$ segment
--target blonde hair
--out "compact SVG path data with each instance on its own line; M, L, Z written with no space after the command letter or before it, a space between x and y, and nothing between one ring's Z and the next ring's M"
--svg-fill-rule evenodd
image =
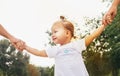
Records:
M60 21L55 22L58 23L62 24L64 28L70 31L71 35L71 37L74 37L74 28L73 24L69 21L63 16L60 16Z

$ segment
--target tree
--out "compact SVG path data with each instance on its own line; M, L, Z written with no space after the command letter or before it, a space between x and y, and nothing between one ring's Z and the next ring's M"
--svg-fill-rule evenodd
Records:
M27 69L26 71L27 66L26 66L29 62L29 55L25 54L25 55L21 52L16 51L16 49L12 46L8 40L4 39L0 41L0 69L2 72L0 74L2 74L4 76L27 76Z
M41 76L54 76L54 66L50 67L52 68L48 67L40 67L40 70Z
M90 44L91 45L87 47L87 50L83 51L83 57L87 68L90 75L91 76L103 76L108 74L112 71L108 69L111 69L111 67L109 63L110 61L109 57L110 57L109 55L108 48L107 48L109 44L110 43L106 42L106 34L104 34L105 30L101 35ZM85 17L85 23L86 21L85 26L85 27L89 27L90 28L85 31L87 33L84 35L87 35L91 33L91 31L94 31L94 29L98 28L100 24L100 19L102 18L97 17L99 18L95 18L91 19L87 17Z
M107 37L106 41L109 42L109 47L108 47L110 50L110 57L111 61L112 71L113 76L118 76L119 74L119 72L118 72L120 68L120 51L119 53L120 49L120 33L119 35L120 29L120 7L119 5L117 15L114 19L114 20L108 28L105 33L107 36Z
M40 76L40 74L39 69L35 66L31 64L28 64L28 70L27 68L29 76Z
M118 13L114 20L106 29L101 35L101 36L98 37L87 49L87 51L83 52L83 56L85 60L86 65L88 69L90 76L104 76L104 74L107 74L111 72L112 70L112 75L115 76L119 76L120 62L120 51L119 53L120 47L120 33L119 35L120 29L120 5L118 8ZM93 25L93 22L89 22L92 23ZM101 54L103 55L100 55ZM103 57L100 57L101 56ZM102 67L104 68L101 68Z

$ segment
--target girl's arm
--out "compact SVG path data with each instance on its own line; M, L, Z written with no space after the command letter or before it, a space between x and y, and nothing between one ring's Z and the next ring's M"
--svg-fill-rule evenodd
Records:
M90 35L85 37L85 45L87 46L96 38L100 35L105 28L106 26L105 25L101 25L100 27L95 30L97 31L95 31L91 34Z
M29 46L26 45L25 48L25 50L29 51L28 52L37 56L46 57L48 57L46 52L44 51L46 50L38 50Z

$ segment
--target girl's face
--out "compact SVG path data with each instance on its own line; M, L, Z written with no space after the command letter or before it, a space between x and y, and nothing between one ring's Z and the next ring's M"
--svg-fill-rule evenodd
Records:
M53 24L52 31L52 39L55 44L58 44L63 45L69 42L68 38L69 39L68 37L71 36L68 34L70 34L68 30L67 30L60 24L55 24L54 26Z

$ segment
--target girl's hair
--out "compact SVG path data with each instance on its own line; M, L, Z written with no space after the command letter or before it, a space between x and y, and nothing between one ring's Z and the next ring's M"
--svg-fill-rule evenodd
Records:
M74 28L73 24L69 21L63 16L60 16L60 20L61 18L60 22L64 27L65 28L71 32L71 37L74 37Z

